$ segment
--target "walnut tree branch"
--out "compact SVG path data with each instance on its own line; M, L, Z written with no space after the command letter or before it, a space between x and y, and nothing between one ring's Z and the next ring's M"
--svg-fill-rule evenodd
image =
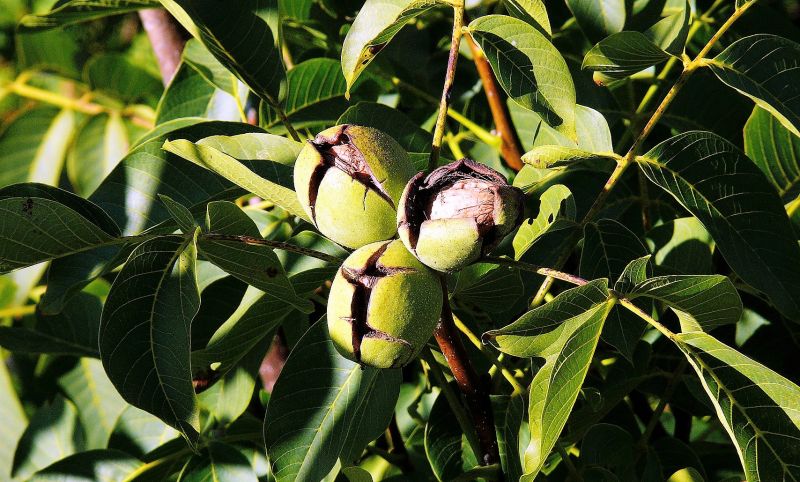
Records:
M181 32L177 23L167 11L162 8L140 10L139 15L142 25L148 36L156 56L164 85L168 85L176 73L181 61L181 55L186 41Z

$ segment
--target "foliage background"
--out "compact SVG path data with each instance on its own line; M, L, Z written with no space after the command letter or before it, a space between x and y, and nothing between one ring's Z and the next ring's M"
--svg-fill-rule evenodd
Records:
M416 10L349 88L341 66L356 65L343 42L363 2L354 0L243 1L238 3L163 1L192 35L174 79L165 87L151 46L134 10L158 1L96 2L70 17L70 1L41 0L0 0L0 203L5 210L0 225L0 286L0 480L317 480L465 480L529 475L540 480L667 480L796 480L800 464L798 329L797 225L800 220L800 109L793 88L758 90L776 77L782 86L800 85L799 9L796 2L689 2L691 17L681 1L548 1L544 18L535 1L467 2L471 31L512 100L507 103L526 166L507 157L467 42L462 42L442 151L443 160L469 156L503 172L529 194L530 221L496 253L592 280L604 278L652 318L650 326L616 304L601 280L569 291L570 283L557 280L540 311L528 311L545 277L521 265L477 264L449 278L452 303L473 366L488 378L503 463L480 468L470 427L462 438L464 411L444 360L436 349L401 372L364 371L336 355L323 332L324 284L346 252L310 229L292 203L290 166L299 149L281 116L305 139L327 126L348 122L384 128L408 150L421 170L427 166L454 15L446 5ZM612 170L680 74L683 43L648 46L645 34L659 19L673 20L660 39L688 38L684 52L691 60L744 3L749 10L728 27L664 113L635 161L639 167L628 170L597 212L591 208ZM533 68L547 69L563 58L569 74L550 83L576 87L572 104L540 107L559 95L525 77L525 54L512 47L493 59L490 41L520 33L539 42ZM179 383L158 383L133 369L140 355L161 343L176 348L178 361L165 368ZM145 296L167 300L161 337L129 332L146 308L125 303ZM278 331L291 356L273 392L274 377L258 375L270 343ZM725 47L765 32L791 41L779 60L770 59L774 46L720 54ZM32 229L9 210L31 197L54 213ZM259 237L291 248L244 247L213 234ZM153 294L158 275L137 285L134 275L154 272L169 280L197 278L197 291L171 281ZM320 436L284 440L278 435L316 425ZM576 130L542 112L576 112ZM124 345L120 360L98 359L104 346ZM513 14L515 6L529 13L493 25L487 14ZM765 72L756 87L730 71ZM242 260L273 268L279 276L265 276ZM127 297L109 297L112 282L125 287ZM767 63L737 70L725 66L769 59ZM549 391L566 387L577 404ZM164 392L169 410L147 395ZM542 322L564 321L552 334ZM552 362L567 369L560 380ZM720 196L712 208L704 200Z

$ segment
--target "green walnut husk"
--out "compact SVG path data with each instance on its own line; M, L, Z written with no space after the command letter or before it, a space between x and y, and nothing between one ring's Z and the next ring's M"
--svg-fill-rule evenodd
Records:
M373 128L351 125L340 125L321 132L302 149L294 166L294 184L298 197L306 212L320 232L335 242L352 249L374 242L393 238L396 233L396 208L404 187L414 173L413 163L400 145L389 136Z
M398 233L404 244L422 263L438 271L447 272L456 271L476 261L491 250L507 235L517 228L522 220L524 212L524 196L521 190L510 185L501 174L486 166L468 159L463 159L439 168L427 175L420 173L410 180L402 196L398 213Z
M366 366L381 368L393 368L405 366L416 357L432 334L439 320L443 299L443 290L437 275L422 264L397 240L370 244L355 251L348 257L338 271L332 284L327 307L327 317L330 336L339 352L345 357Z

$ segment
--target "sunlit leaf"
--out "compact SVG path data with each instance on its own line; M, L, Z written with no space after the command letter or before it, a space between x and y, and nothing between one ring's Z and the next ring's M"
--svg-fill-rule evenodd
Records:
M594 42L621 31L625 25L627 8L624 0L567 0L567 4L575 17L577 23L591 41Z
M52 402L38 409L31 419L18 443L14 459L12 474L14 478L24 479L30 476L35 472L57 461L82 450L83 446L77 412L73 404L58 395Z
M525 21L538 29L548 36L552 35L551 27L548 15L543 0L504 0L503 2L510 14L515 17Z
M582 68L602 73L613 78L623 78L657 64L668 59L669 55L643 34L635 31L626 31L617 33L601 41L590 50L584 58Z
M792 132L781 124L776 117L760 107L756 107L746 124L744 132L745 152L758 166L765 174L785 203L793 201L800 193L800 136Z

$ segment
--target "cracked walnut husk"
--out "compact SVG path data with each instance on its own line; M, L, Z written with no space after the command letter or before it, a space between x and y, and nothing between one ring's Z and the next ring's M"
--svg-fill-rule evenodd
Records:
M440 316L443 299L442 287L436 274L420 263L398 240L370 244L355 251L348 257L338 271L331 288L327 308L327 318L330 337L339 352L344 356L365 366L384 368L402 367L414 359L433 333Z
M298 197L306 212L320 232L332 240L346 247L354 249L370 243L393 238L396 233L396 208L404 187L414 173L413 165L408 155L393 138L373 128L351 125L340 125L321 132L302 149L294 166L294 184Z
M524 196L521 190L510 185L502 175L487 166L465 158L434 170L430 174L420 173L410 180L402 196L398 213L398 233L406 247L424 264L438 271L449 272L456 271L476 261L492 249L521 223L524 212Z

